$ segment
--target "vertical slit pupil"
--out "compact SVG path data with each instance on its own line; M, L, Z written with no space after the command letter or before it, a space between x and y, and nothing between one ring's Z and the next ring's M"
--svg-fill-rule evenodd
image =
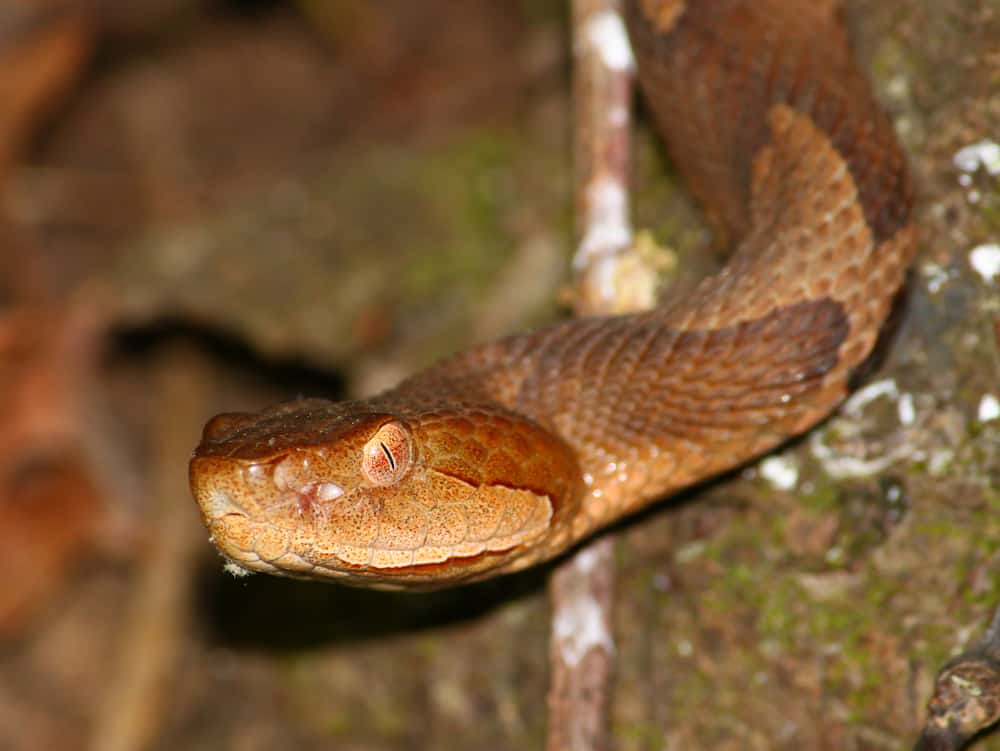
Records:
M391 452L384 442L379 443L381 449L385 456L389 464L391 470L395 471L396 467L396 463L394 458Z

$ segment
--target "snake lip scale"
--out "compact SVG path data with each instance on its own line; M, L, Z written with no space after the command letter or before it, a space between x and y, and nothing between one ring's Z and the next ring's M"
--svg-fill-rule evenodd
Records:
M467 350L439 363L370 400L341 402L307 398L258 412L220 415L209 422L190 465L190 484L213 541L232 568L386 588L428 589L515 571L558 555L597 530L676 490L737 466L810 428L844 400L852 374L869 356L915 251L910 182L905 158L888 119L853 59L841 18L832 4L794 0L629 0L626 15L645 98L675 163L717 234L734 248L726 267L688 292L650 311L633 315L576 319Z

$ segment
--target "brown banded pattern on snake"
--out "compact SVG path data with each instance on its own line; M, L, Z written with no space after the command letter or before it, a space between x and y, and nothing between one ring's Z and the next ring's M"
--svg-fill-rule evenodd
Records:
M730 262L687 294L645 314L578 319L475 348L443 361L369 401L300 400L253 414L219 415L208 424L190 466L191 486L216 545L239 568L369 586L419 588L441 586L517 570L551 558L602 527L679 488L739 465L814 425L845 397L850 375L869 355L914 251L910 188L903 152L852 56L840 18L831 3L796 0L630 0L627 17L643 90L672 156L719 233L735 246Z

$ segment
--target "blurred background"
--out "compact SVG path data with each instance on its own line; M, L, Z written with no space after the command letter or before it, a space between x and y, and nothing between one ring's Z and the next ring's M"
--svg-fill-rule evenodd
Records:
M257 576L236 580L224 573L187 491L186 463L204 421L217 411L253 409L302 394L335 398L368 394L457 348L556 318L573 243L569 7L560 0L0 0L0 483L0 750L149 749L540 749L544 735L548 620L544 570L428 596L373 593ZM777 456L652 511L621 529L614 731L618 749L891 749L908 747L937 668L983 627L1000 596L1000 421L990 409L1000 391L1000 283L976 263L1000 237L1000 102L1000 8L991 0L856 0L846 5L859 52L911 155L920 191L923 244L903 324L876 378L894 387ZM634 179L636 224L681 260L674 284L684 285L717 265L706 231L652 134L640 123Z

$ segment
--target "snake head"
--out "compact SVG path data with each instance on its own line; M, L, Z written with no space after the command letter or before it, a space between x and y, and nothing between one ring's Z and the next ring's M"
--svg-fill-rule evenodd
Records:
M533 564L564 546L570 532L568 520L581 497L580 472L573 454L565 444L534 423L493 408L428 409L402 414L378 409L370 403L301 400L253 414L223 414L209 422L189 467L191 487L213 541L237 572L257 571L386 588L432 588Z

